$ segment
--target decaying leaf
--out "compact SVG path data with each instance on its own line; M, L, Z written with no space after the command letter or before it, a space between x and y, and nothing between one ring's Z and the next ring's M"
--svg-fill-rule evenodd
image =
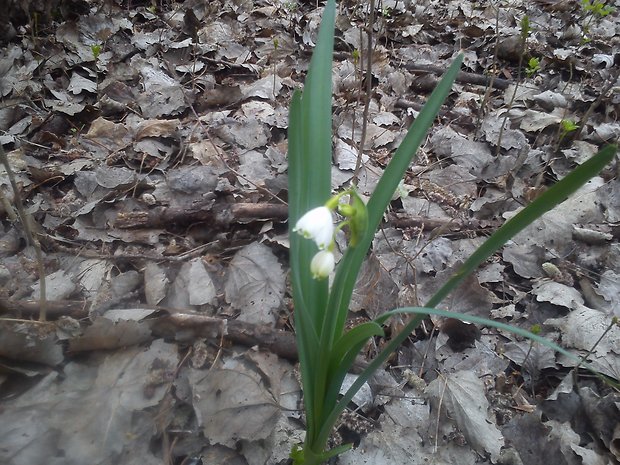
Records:
M212 442L234 447L237 441L244 439L254 441L267 438L271 433L278 419L280 412L277 401L264 385L253 376L243 371L228 369L218 369L205 372L194 370L190 370L190 382L193 388L193 405L204 431L205 436Z
M546 320L544 324L560 329L563 345L566 347L588 351L594 348L594 353L602 357L608 355L613 356L610 351L616 356L620 355L620 328L616 325L612 323L611 317L600 311L589 308L583 305L576 305L575 310L571 311L568 315L562 318L550 319ZM599 340L608 328L611 328L600 341Z
M97 356L81 362L70 362L63 368L63 376L56 372L51 373L39 381L36 386L15 399L4 401L2 419L0 423L0 461L7 464L20 465L29 465L33 463L62 463L68 465L78 465L86 463L117 463L122 465L132 463L134 458L127 452L135 449L154 429L154 416L141 414L142 410L157 405L162 398L177 364L177 353L176 346L155 340L148 350L136 347Z
M494 421L489 410L489 403L486 398L484 384L472 371L459 371L436 379L428 385L425 392L430 396L437 408L440 404L448 413L449 417L453 418L469 443L481 454L488 453L494 463L499 457L501 448L504 444L504 438Z
M241 312L239 320L262 324L274 324L276 316L274 312L281 304L284 293L285 278L282 268L277 259L267 246L257 243L253 243L238 251L231 262L225 286L226 300Z

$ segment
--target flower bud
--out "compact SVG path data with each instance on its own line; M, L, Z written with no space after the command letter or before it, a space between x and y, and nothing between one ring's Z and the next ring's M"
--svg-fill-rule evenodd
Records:
M366 233L368 225L368 213L366 205L354 189L351 193L351 199L352 201L351 206L355 212L349 217L348 225L350 230L350 240L349 242L350 246L355 247Z
M321 250L314 256L311 262L310 266L312 274L314 279L322 279L326 278L334 271L335 267L335 258L333 253L329 251L325 250Z

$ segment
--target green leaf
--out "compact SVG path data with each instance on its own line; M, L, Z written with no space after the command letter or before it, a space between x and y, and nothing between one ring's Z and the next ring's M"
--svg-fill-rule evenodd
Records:
M297 220L312 208L324 204L330 196L331 184L331 138L332 120L331 101L332 97L331 82L334 26L335 22L335 0L329 0L325 8L317 42L313 55L303 91L294 93L289 114L288 186L289 198L289 225L291 280L295 310L295 325L305 398L308 430L308 441L312 442L317 428L317 419L321 416L326 380L324 362L328 354L321 347L317 332L322 326L328 299L328 280L314 280L309 266L317 250L314 243L292 232Z
M577 362L577 366L582 366L607 383L617 387L619 384L601 374L588 363L560 346L545 338L540 336L534 331L529 331L510 325L485 318L459 313L424 307L403 307L385 313L375 320L379 323L383 323L392 316L403 313L423 315L434 315L449 318L458 319L467 322L492 327L521 336L550 348L555 351L560 353L571 360ZM534 325L533 330L537 325ZM537 330L540 331L540 326Z
M430 308L435 307L472 272L476 267L508 241L512 237L545 213L563 201L598 173L614 158L617 148L612 145L604 148L591 158L575 169L560 181L550 188L501 227L475 251L472 255L454 275L440 289L425 305ZM368 365L341 399L328 417L328 421L336 421L338 416L361 387L421 322L424 318L424 314L417 314L384 348ZM329 434L329 430L325 427L320 434ZM376 321L383 321L382 317Z
M432 308L438 304L470 274L483 262L494 253L509 240L545 213L551 210L568 198L605 167L615 156L617 148L613 145L608 145L570 173L538 197L530 204L503 225L472 254L461 267L437 292L425 305Z
M381 221L394 193L426 135L447 96L456 77L463 59L463 55L459 54L444 75L410 128L406 136L386 168L367 205L368 217L368 225L365 233L356 247L349 247L337 268L328 305L333 316L333 320L326 330L330 339L323 342L331 346L334 340L342 334L346 318L348 307L359 270Z
M325 404L330 408L334 407L344 378L351 367L355 359L369 339L374 336L383 336L384 332L381 326L373 321L369 321L361 324L353 328L341 336L334 345L334 348L330 357L328 375L329 385L325 396L326 398Z
M456 77L463 59L463 54L459 54L444 75L413 124L385 170L367 205L368 217L368 225L365 233L355 247L349 247L338 266L330 294L328 307L329 313L321 332L321 346L332 348L335 342L342 334L352 293L360 268L384 214L398 185L403 177L447 96ZM363 373L367 375L363 381L359 379L354 383L355 389L350 388L334 408L327 412L316 442L326 441L333 425L354 394L387 357L377 363L371 362L372 370L366 369ZM334 390L330 390L330 400Z

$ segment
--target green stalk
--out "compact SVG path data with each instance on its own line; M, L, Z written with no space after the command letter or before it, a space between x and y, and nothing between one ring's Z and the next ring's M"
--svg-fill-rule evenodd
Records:
M368 215L368 226L365 234L361 239L357 246L348 248L338 267L330 295L329 302L330 313L333 317L327 330L331 337L327 343L331 345L336 338L340 337L346 321L348 307L360 267L370 247L394 192L410 165L418 149L450 91L463 59L463 55L459 54L448 69L414 122L392 159L386 168L367 205Z
M367 205L368 217L368 225L365 233L355 247L349 247L338 266L329 297L328 310L329 319L322 332L323 338L321 343L331 351L337 339L341 337L346 319L350 301L360 268L371 245L372 241L394 192L409 166L447 96L459 70L464 55L459 54L448 69L416 119L390 162L386 168ZM340 365L338 370L335 370L330 378L325 402L329 416L338 401L339 387L350 366ZM321 433L321 439L326 441L329 433L325 434L325 426Z
M313 279L310 270L310 262L318 250L313 243L292 232L297 220L310 209L324 204L330 198L331 184L331 140L332 120L331 101L332 95L331 82L335 16L335 0L329 0L325 8L318 41L312 57L303 92L296 92L292 100L289 118L289 222L291 278L295 308L295 323L305 401L307 428L307 443L312 444L320 426L323 408L326 379L324 362L328 357L327 349L321 346L319 330L323 326L328 298L328 281Z

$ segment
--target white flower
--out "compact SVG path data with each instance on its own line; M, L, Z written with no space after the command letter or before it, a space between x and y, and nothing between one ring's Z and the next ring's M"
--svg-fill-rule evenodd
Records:
M329 251L325 250L321 250L314 256L311 262L310 266L312 274L314 279L322 279L327 277L334 271L335 265L335 258L333 253Z
M334 228L333 219L330 209L324 206L320 206L313 209L304 214L297 222L293 231L302 234L305 238L313 240L321 250L326 248L333 242Z

